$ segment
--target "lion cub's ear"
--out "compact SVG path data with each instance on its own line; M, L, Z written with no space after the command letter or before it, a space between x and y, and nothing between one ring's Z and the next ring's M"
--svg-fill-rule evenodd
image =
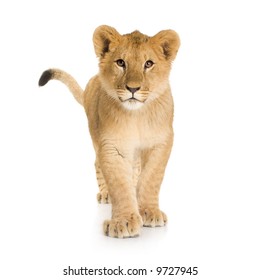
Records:
M93 35L93 41L96 55L100 58L103 58L106 53L110 51L113 51L113 45L115 45L119 44L119 41L121 36L117 31L115 28L106 25L102 25L98 27L97 27Z
M175 58L177 54L180 44L180 40L178 35L175 31L171 30L164 30L162 31L161 31L151 38L152 42L156 45L160 45L162 52L166 59L166 60L173 61Z

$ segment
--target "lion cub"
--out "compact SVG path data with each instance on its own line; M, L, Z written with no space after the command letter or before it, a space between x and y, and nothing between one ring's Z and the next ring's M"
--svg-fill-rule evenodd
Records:
M171 67L171 62L175 59L180 43L178 35L175 31L169 30L161 31L151 38L137 31L121 36L114 28L104 25L96 29L93 36L94 48L99 60L99 74L91 78L84 92L73 77L61 70L51 69L44 71L39 81L39 86L43 86L51 79L59 80L68 86L75 98L85 109L88 119L90 132L96 154L96 160L95 164L99 191L97 198L100 203L112 203L112 219L104 222L104 233L109 236L121 238L139 236L141 225L149 227L165 226L168 217L159 208L159 192L173 143L173 101L168 79Z

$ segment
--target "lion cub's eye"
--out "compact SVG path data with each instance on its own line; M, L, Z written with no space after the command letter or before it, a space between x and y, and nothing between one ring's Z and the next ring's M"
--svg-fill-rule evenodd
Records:
M121 59L117 59L119 60L116 60L116 64L120 67L125 67L126 65L125 66L125 61Z
M146 70L147 68L151 68L154 64L154 62L150 60L149 60L145 62L145 66Z

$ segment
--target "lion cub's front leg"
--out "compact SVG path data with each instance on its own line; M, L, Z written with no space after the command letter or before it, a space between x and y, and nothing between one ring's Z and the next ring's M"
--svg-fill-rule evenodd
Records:
M136 189L134 185L133 166L133 153L116 144L110 143L104 143L98 153L99 161L111 200L112 206L112 219L104 222L104 233L109 236L122 238L138 236L142 225L142 219L139 213L136 195Z
M143 165L141 174L138 182L137 191L138 202L139 206L139 210L143 220L143 225L150 227L164 226L167 221L167 217L165 213L159 209L159 193L165 170L169 156L171 151L172 141L170 138L167 144L160 145L142 153L142 161Z

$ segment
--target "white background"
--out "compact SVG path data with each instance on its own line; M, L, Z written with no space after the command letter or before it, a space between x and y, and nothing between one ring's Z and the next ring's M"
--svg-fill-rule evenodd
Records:
M0 237L0 279L86 279L82 276L63 276L63 269L68 267L114 268L120 265L125 268L143 268L155 270L156 266L198 266L199 276L154 276L155 272L144 279L260 279L259 264L259 240L260 134L260 98L260 74L259 4L254 0L236 1L184 1L134 1L53 1L1 1L0 8L0 208L1 222ZM163 29L175 29L180 35L182 44L172 70L171 81L175 104L175 143L161 191L161 208L168 214L169 222L166 228L143 228L139 238L122 240L105 237L102 232L102 221L110 216L110 206L96 204L97 185L95 180L94 155L84 111L75 101L70 92L59 82L50 82L45 88L38 88L38 80L43 70L53 67L58 67L71 73L84 88L90 77L97 73L97 63L92 44L92 35L95 28L102 24L114 26L120 33L127 33L137 29L150 36ZM140 279L135 275L128 279ZM96 279L106 279L98 275Z

